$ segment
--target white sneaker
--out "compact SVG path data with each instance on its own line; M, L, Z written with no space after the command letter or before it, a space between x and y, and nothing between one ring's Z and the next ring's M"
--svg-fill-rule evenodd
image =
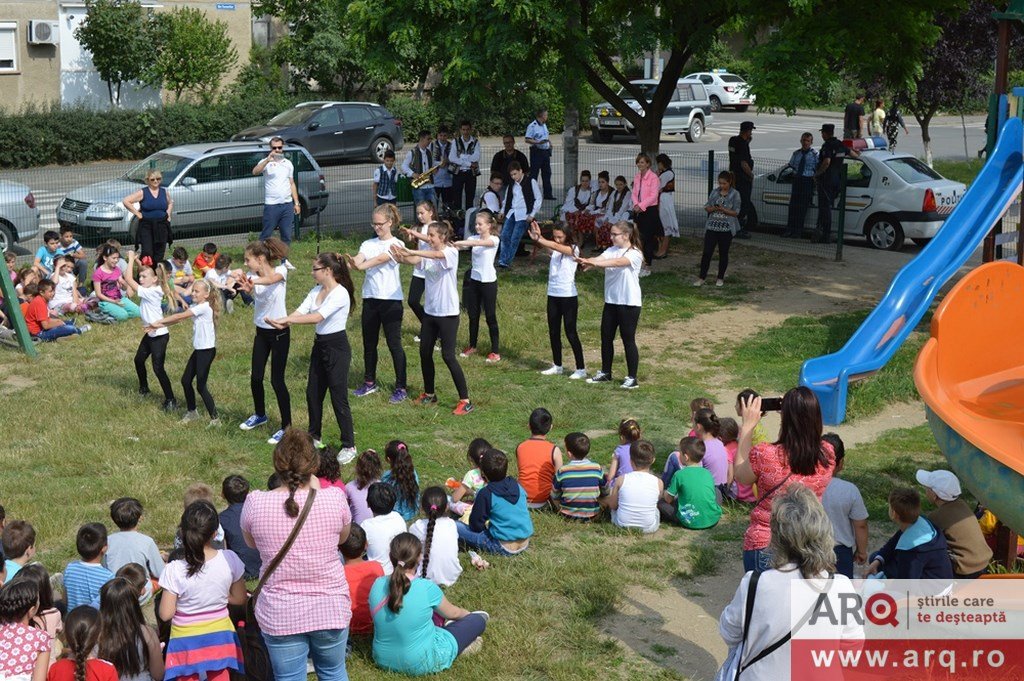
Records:
M705 282L703 279L697 279L693 284L694 287L700 287L704 286Z
M209 421L208 428L217 428L221 427L222 423L219 418L214 418Z
M267 441L268 444L275 445L279 444L284 434L284 429L280 429L274 433Z
M461 654L463 656L469 656L473 655L477 653L481 650L483 645L483 641L482 637L478 637L466 647Z
M180 421L182 423L187 423L198 420L200 418L198 412L195 410L186 411Z
M282 263L286 268L287 270L292 271L296 269L294 265L290 263L291 262L286 259L282 259Z
M639 277L643 278L651 275L651 270L646 268L642 268L639 274Z
M638 388L639 384L636 378L632 377L627 377L624 381L619 387L623 389L630 390Z
M89 324L84 324L80 326L79 325L78 330L79 334L82 334L87 332L91 330L92 326Z
M420 338L418 335L414 335L414 337L413 339L415 343L419 343L420 342Z
M355 459L357 455L357 451L355 447L349 447L340 449L337 456L338 464L343 465L347 464Z
M234 310L234 303L232 299L226 299L225 304L225 310L227 314L233 314Z
M722 287L724 286L724 282L722 279L718 279L716 282L715 286L718 287Z
M553 365L547 369L540 372L541 375L549 376L560 375L564 373L563 367L558 365Z
M575 380L586 379L588 375L586 368L582 369L578 369L573 372L569 377L571 380Z

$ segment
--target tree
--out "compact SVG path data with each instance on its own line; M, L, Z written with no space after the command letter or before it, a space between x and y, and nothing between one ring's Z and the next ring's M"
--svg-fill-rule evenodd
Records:
M149 16L137 0L86 0L86 17L74 32L76 39L91 53L93 65L108 87L108 95L111 106L116 107L120 105L122 83L139 80L152 62Z
M194 91L203 103L210 103L224 76L237 63L237 53L228 34L228 25L222 21L212 21L200 10L188 7L176 7L170 12L154 16L152 33L156 49L156 57L145 76L147 81L155 86L162 86L174 93L177 102L185 91Z

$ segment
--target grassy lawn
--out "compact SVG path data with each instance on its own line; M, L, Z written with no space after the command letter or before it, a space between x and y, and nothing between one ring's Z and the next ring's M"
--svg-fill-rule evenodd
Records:
M934 161L934 169L945 177L952 180L961 182L967 185L971 184L985 163L979 159L972 159L967 161L959 160L950 160L938 159Z

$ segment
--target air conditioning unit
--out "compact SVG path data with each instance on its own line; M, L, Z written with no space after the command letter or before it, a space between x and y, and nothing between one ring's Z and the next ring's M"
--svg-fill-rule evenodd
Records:
M28 43L32 45L57 45L59 42L59 25L57 21L43 20L29 20Z

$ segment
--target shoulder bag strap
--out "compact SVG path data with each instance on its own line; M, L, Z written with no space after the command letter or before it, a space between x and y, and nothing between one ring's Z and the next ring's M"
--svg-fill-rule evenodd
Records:
M371 611L371 618L376 615L376 613L380 611L389 601L389 596L386 595L379 603L378 602Z
M789 480L792 475L792 471L790 471L784 479L780 482L774 486L766 493L759 498L755 504L755 507L760 504L767 499L783 485Z
M749 632L753 611L758 581L761 573L754 570L749 581L746 602L742 641L745 647Z
M295 541L309 514L317 491L315 488L310 488L308 493L307 498L294 526L284 544L269 564L263 574L257 586L251 594L251 599L256 599L270 576L279 566Z

